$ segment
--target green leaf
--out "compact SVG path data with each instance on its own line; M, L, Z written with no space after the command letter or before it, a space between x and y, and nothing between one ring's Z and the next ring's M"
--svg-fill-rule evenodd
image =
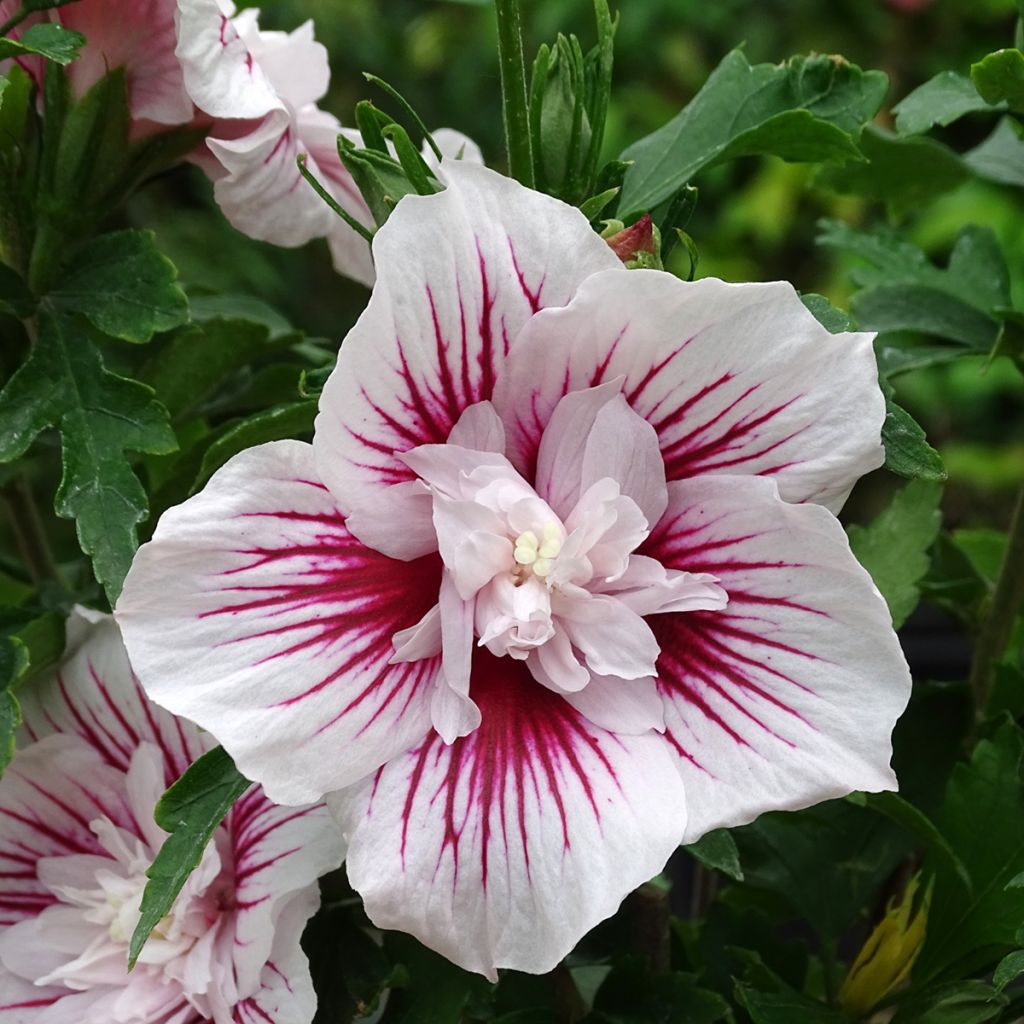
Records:
M662 975L653 975L645 957L636 955L618 957L615 965L598 990L594 1003L593 1024L712 1024L729 1018L729 1005L716 993L701 988L695 975L676 972Z
M981 97L990 104L1007 103L1011 110L1024 112L1024 53L1017 49L1003 49L987 55L980 61L972 65L971 77Z
M932 139L920 137L902 137L875 126L869 126L861 136L860 149L866 161L822 168L816 183L839 193L850 193L885 202L895 215L903 215L960 186L970 175L970 170L959 155L948 147Z
M940 975L947 977L963 976L993 963L1004 952L1015 945L1016 932L1024 916L1024 889L1005 888L1024 868L1024 782L1020 773L1024 759L1024 735L1013 723L1005 723L992 738L979 742L968 764L956 765L948 786L944 805L937 819L938 827L970 874L974 891L967 895L946 861L929 853L924 866L934 876L935 886L925 945L915 969L915 979L926 982Z
M836 940L875 903L877 888L907 853L910 844L904 831L874 812L843 801L833 801L796 813L775 812L762 815L752 824L733 830L745 876L744 890L769 894L782 908L778 915L781 920L804 919L825 941Z
M993 976L993 983L997 992L1001 992L1009 984L1024 974L1024 950L1017 950L1004 957L997 966Z
M917 605L920 597L919 584L929 569L930 562L927 553L937 536L941 523L939 506L942 490L937 484L924 481L911 481L896 494L888 507L867 527L851 525L848 529L851 548L858 561L868 570L889 606L895 628L899 628Z
M53 308L65 313L81 313L105 334L130 342L146 343L157 333L170 330L186 322L189 316L187 297L176 282L178 270L157 248L153 231L127 230L104 235L93 240L77 252L72 266L52 290L49 299Z
M987 139L964 155L964 161L975 175L1005 185L1024 187L1024 139L1020 128L1012 117L1004 117Z
M0 314L12 315L20 319L28 319L35 311L36 300L21 277L9 267L0 262Z
M882 439L885 450L885 468L897 475L912 480L918 479L935 483L944 481L947 475L942 458L927 440L925 432L909 413L895 402L891 385L883 379L882 387L886 397L886 415L882 429Z
M978 981L964 981L940 986L926 991L902 1002L890 1024L983 1024L999 1017L1008 1000L999 994L988 984Z
M753 1024L843 1024L846 1019L837 1011L807 997L796 991L762 992L744 984L736 983L736 994L739 1001L747 1009Z
M456 1024L462 1021L464 1008L472 996L490 988L482 977L465 971L423 946L409 935L394 931L385 933L384 946L393 963L403 965L406 974L405 984L393 988L389 995L387 1021L391 1024Z
M858 325L849 313L834 306L823 296L813 293L806 293L801 296L802 302L823 327L833 334L856 331Z
M916 135L927 131L936 125L945 126L970 113L997 109L980 96L973 82L965 76L953 71L944 71L914 90L893 107L896 128L900 135Z
M199 475L192 492L197 490L223 465L233 456L252 446L278 440L286 439L311 433L318 406L317 399L308 399L272 408L243 421L219 438L207 451L203 459Z
M172 415L177 418L193 410L234 372L250 364L259 357L282 347L282 343L296 339L296 335L285 336L281 341L271 341L268 326L245 319L217 317L201 323L193 323L177 334L142 369L140 377L153 387Z
M137 547L136 526L147 515L147 496L128 461L127 451L166 453L175 450L176 441L165 411L147 386L108 372L86 331L75 321L57 316L44 307L39 316L39 333L28 358L0 393L0 462L9 462L23 454L38 434L51 426L60 430L63 448L63 474L54 505L59 516L76 519L80 547L92 559L95 573L113 605Z
M969 873L948 842L931 819L919 809L895 792L867 793L852 794L848 799L860 806L866 806L902 826L947 865L963 884L965 893L970 894L973 887Z
M14 685L27 669L30 661L29 652L25 644L15 637L7 636L0 639L0 779L14 755L16 732L21 723L21 710L13 691Z
M30 55L41 56L60 65L67 65L77 58L80 49L85 43L85 37L79 33L68 29L57 23L46 23L29 26L18 39L6 38L0 39L0 60Z
M170 833L147 872L148 880L142 898L140 919L131 938L129 954L129 969L134 966L150 933L170 911L176 898L192 871L197 867L214 832L237 799L249 788L250 782L239 773L229 755L220 747L216 747L195 761L161 798L154 811L154 819L158 826Z
M727 829L718 829L706 834L696 842L683 848L705 866L714 870L718 870L737 881L743 881L743 874L735 841Z
M851 300L851 309L863 328L882 332L908 330L928 334L964 345L976 351L990 351L1000 331L999 310L1011 306L1009 273L999 243L991 229L974 225L964 228L956 238L946 269L935 266L920 249L887 231L858 231L838 221L820 221L819 244L847 251L865 262L850 275L860 289Z
M688 182L697 172L717 162L744 155L771 154L790 161L841 162L860 159L853 139L879 110L887 90L887 77L880 71L864 71L840 58L822 55L792 58L783 65L750 65L741 51L733 50L714 71L696 97L669 123L627 149L621 159L634 162L626 176L618 214L622 217L653 208Z

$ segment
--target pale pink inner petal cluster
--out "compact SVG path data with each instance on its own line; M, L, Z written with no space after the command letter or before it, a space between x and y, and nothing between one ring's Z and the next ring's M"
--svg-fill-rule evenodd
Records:
M285 804L327 796L348 841L347 873L376 925L407 930L467 969L548 971L633 888L658 872L677 845L772 810L802 807L858 789L892 789L890 732L909 695L909 676L885 607L834 515L859 476L881 465L884 408L869 334L829 335L787 284L685 283L663 272L626 269L578 211L471 163L447 160L437 169L444 193L404 198L373 242L377 278L369 305L346 339L322 396L312 445L283 441L249 450L228 463L197 496L165 514L129 574L116 612L141 681L156 701L210 729L246 774Z
M432 725L448 743L479 726L480 716L469 695L472 648L475 642L495 655L524 661L536 681L566 695L581 692L594 677L644 685L654 696L658 643L643 617L663 612L723 609L728 598L713 576L669 569L636 552L667 506L667 490L656 436L647 423L631 411L621 394L621 380L563 397L545 432L538 456L538 493L504 456L504 426L489 401L468 407L444 445L422 445L400 455L426 489L394 505L397 516L383 521L357 507L349 518L349 529L370 547L389 546L382 529L423 543L405 553L417 556L439 549L445 568L438 605L415 627L396 636L394 662L419 660L441 652L445 685L435 694ZM662 728L663 720L656 715L647 727ZM464 700L453 701L446 687Z
M322 806L283 810L272 806L257 788L244 795L217 832L169 912L156 926L132 973L127 970L128 945L139 919L146 872L167 836L153 821L153 809L169 783L212 742L187 723L179 723L146 702L130 673L115 625L109 618L75 615L69 655L53 679L38 684L27 698L24 740L0 787L0 1019L43 1024L189 1024L202 1019L224 1024L310 1024L316 1004L299 940L304 923L318 906L317 877L341 862L341 840Z

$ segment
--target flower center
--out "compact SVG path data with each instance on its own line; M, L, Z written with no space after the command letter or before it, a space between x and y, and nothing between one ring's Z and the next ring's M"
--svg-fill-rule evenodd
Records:
M515 539L513 555L516 565L512 573L517 586L525 582L531 575L544 579L549 575L554 565L554 561L560 553L564 542L561 530L557 523L550 521L543 528L540 538L534 530L525 530Z

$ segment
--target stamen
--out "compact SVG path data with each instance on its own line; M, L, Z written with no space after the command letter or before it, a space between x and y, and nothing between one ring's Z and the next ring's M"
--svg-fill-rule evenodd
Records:
M530 566L537 562L539 541L536 534L529 530L521 534L516 538L514 553L515 561L521 565Z

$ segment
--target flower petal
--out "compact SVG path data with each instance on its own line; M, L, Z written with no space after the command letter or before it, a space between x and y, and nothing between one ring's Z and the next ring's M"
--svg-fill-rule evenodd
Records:
M356 131L339 127L335 118L314 107L307 107L298 112L298 132L303 144L321 174L321 180L341 206L358 222L368 229L374 229L374 220L352 177L341 161L338 152L338 135L343 135L362 147L361 135ZM367 286L372 286L376 277L370 244L340 217L332 216L330 229L327 236L335 268L341 274Z
M610 730L620 735L642 735L653 730L661 732L665 730L665 712L664 703L655 680L651 678L628 680L592 674L589 682L581 691L565 694L565 699L579 712L593 724Z
M406 561L414 560L436 551L438 547L437 535L433 520L433 500L430 490L419 479L396 485L385 492L370 493L346 518L346 526L350 533L367 546L391 558Z
M101 755L79 736L53 735L19 750L0 784L0 929L37 915L56 901L53 895L37 878L37 863L44 858L74 855L106 856L105 850L89 827L91 820L103 816L142 836L125 791L123 772L105 763Z
M539 973L550 970L590 928L613 913L626 893L659 872L679 841L685 826L684 793L667 746L658 736L617 736L592 726L557 695L535 682L521 662L480 653L474 663L474 697L483 712L479 730L447 747L432 733L420 748L386 766L375 779L329 799L350 842L347 870L373 921L380 927L403 929L463 967L493 977L498 966Z
M572 643L582 654L589 669L596 674L613 676L632 680L655 675L655 663L658 656L658 645L647 623L627 606L611 597L596 594L574 599L566 599L561 596L554 608L560 627L564 629Z
M667 737L679 754L690 809L687 843L711 829L744 824L768 809L796 809L857 790L876 791L896 788L890 765L892 728L910 696L910 677L885 604L866 573L853 558L842 527L828 511L812 505L791 505L780 500L772 480L721 476L669 484L670 506L660 528L643 549L668 567L716 576L730 597L725 610L658 615L649 620L662 649L657 674L666 705Z
M566 519L582 495L583 461L590 435L599 412L617 395L621 393L622 379L606 382L596 387L571 392L564 395L555 406L541 438L536 460L535 483L537 493L546 500L562 519Z
M489 452L504 455L505 437L504 426L492 403L485 401L468 407L459 418L448 437L446 443L482 452Z
M580 488L582 493L602 479L611 478L619 485L620 493L629 498L637 505L651 527L657 523L667 506L665 470L657 435L650 424L631 409L620 392L598 411L586 443L582 462Z
M194 760L207 750L211 743L192 723L180 721L148 701L132 671L114 618L79 607L67 621L67 647L60 667L19 693L23 714L22 743L35 741L56 732L80 736L111 766L127 772L139 743L152 742L163 752L165 771L164 788L179 777Z
M626 572L612 582L600 585L600 592L608 593L641 616L673 612L686 612L698 610L719 610L727 605L729 597L711 574L690 573L673 569L667 570L656 560L646 556L632 554Z
M480 711L469 696L474 632L474 602L463 600L457 591L451 573L446 571L442 577L438 606L442 633L442 679L434 694L431 711L432 725L446 743L451 743L458 737L472 732L480 723Z
M272 801L289 804L309 803L328 791L352 783L420 740L429 727L429 703L439 668L439 658L391 665L394 634L417 623L434 604L440 583L440 561L435 555L409 563L391 560L358 543L346 529L336 503L316 477L311 447L298 442L277 442L242 452L221 469L200 494L163 516L152 541L139 550L116 610L133 666L148 694L160 704L206 727L234 757L241 773L263 785Z
M249 9L235 19L235 24L252 57L277 93L295 110L314 104L326 95L330 82L329 56L326 47L314 39L314 21L308 20L292 32L260 31L258 25L258 12Z
M260 119L274 110L283 110L284 106L276 90L251 53L228 14L224 13L218 0L177 0L178 43L176 53L181 65L187 91L197 106L212 117L231 119Z
M319 900L315 888L310 888L291 899L278 916L273 929L274 944L271 956L263 968L258 991L231 1008L233 1024L311 1024L316 1013L317 1003L307 960L299 942L303 927L316 910Z
M189 122L193 115L193 104L186 90L181 65L175 53L177 38L175 23L176 0L89 0L62 8L59 21L68 28L84 34L88 43L67 70L76 94L81 96L110 70L120 67L126 68L132 117L165 125L177 125Z
M340 832L323 803L299 808L274 806L258 788L253 788L241 797L230 813L227 823L233 849L235 868L235 923L231 954L239 992L255 992L260 986L260 975L275 953L293 947L298 950L303 927L318 905L316 882L319 877L339 867L345 852ZM300 920L284 910L296 911L295 899L300 898L306 914Z
M447 162L458 161L484 166L483 154L476 142L461 132L450 128L442 127L431 132L434 142L441 153L445 166L437 158L432 147L425 141L422 148L421 155L432 173L442 181L446 181Z
M616 271L590 277L566 309L542 311L524 330L495 389L494 402L508 429L508 457L529 478L545 427L563 395L624 376L623 393L632 408L656 428L669 481L710 473L772 476L786 501L815 501L835 509L841 505L856 478L883 464L880 430L885 415L870 334L831 335L811 316L788 283L730 285L710 278L689 284L658 271Z
M466 407L490 398L496 376L521 326L539 309L568 302L582 281L595 272L618 261L577 210L482 167L456 161L446 165L449 187L434 196L404 198L374 240L373 250L378 279L368 307L341 347L338 364L323 392L314 443L321 477L344 504L371 490L411 478L411 470L393 455L423 444L444 442Z
M296 247L329 233L337 217L303 179L296 163L299 153L306 152L287 109L271 113L251 131L236 138L207 138L207 146L226 172L214 182L216 202L232 225L250 237L284 247ZM319 165L310 157L307 167L314 176L320 177Z

